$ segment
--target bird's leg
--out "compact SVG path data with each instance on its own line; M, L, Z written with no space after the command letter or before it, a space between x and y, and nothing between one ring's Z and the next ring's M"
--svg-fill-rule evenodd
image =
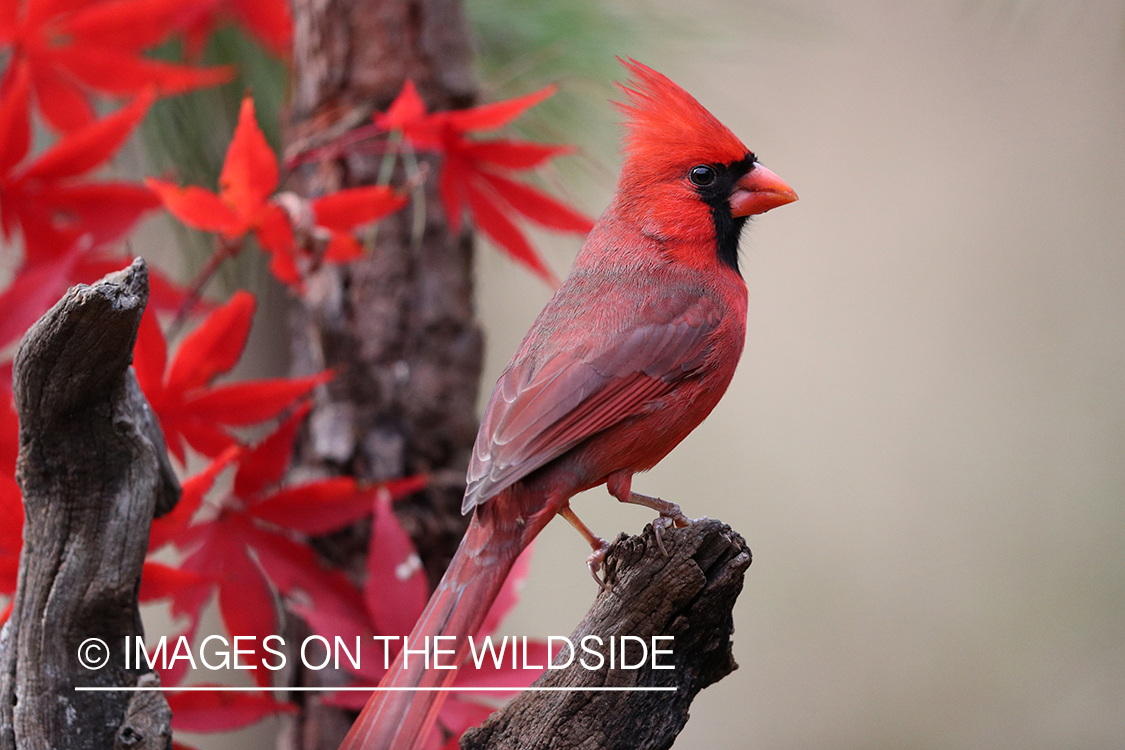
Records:
M587 565L594 579L603 590L608 590L608 586L598 573L606 556L609 544L606 540L594 534L576 515L567 503L559 512L583 537L591 546L593 550L592 554L587 558Z
M636 504L657 510L660 515L653 522L654 533L658 547L665 556L669 556L663 542L663 531L668 528L683 528L689 526L695 520L685 516L678 504L630 491L632 474L625 472L618 472L611 475L607 481L607 487L610 493L620 501L624 503Z

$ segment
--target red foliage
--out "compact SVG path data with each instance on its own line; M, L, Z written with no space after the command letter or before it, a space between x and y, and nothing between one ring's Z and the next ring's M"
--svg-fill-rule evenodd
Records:
M564 204L532 187L514 181L505 176L505 171L521 171L540 166L552 158L572 152L571 147L539 144L506 139L475 141L466 137L471 132L494 130L510 123L525 111L553 94L553 86L515 99L454 111L429 113L412 81L408 80L399 96L386 112L375 115L375 124L382 129L400 131L413 147L439 153L444 157L439 188L446 215L453 231L457 231L463 210L467 206L478 228L505 251L549 282L557 285L557 281L512 218L517 214L546 227L560 231L586 233L593 227L590 219Z
M134 365L139 383L160 421L169 451L183 464L185 443L205 456L216 457L238 442L229 428L247 426L272 419L317 386L331 379L330 371L301 378L275 378L212 386L213 380L236 364L245 346L255 306L254 295L239 290L228 302L212 311L201 324L185 337L172 361L168 363L164 337L150 312L143 316L139 333Z
M20 551L22 547L23 510L21 493L14 477L18 448L18 422L8 393L0 388L0 595L11 595L15 592ZM6 618L6 614L0 617L0 625Z
M288 462L295 427L308 410L300 410L255 448L240 449L233 491L210 504L202 518L184 527L184 515L175 520L176 528L159 539L172 542L186 555L179 567L206 585L181 588L171 593L174 615L187 615L193 632L201 610L215 591L222 620L232 635L256 635L255 647L261 648L264 638L280 630L274 594L335 619L347 620L363 617L363 602L360 592L341 572L324 568L302 534L311 526L317 532L323 524L310 524L308 520L326 514L339 520L338 526L351 522L360 512L370 512L371 496L387 497L416 490L424 483L421 479L362 489L349 477L321 479L279 489L275 486ZM222 466L213 463L185 499L195 505L198 491L208 487ZM269 685L270 673L258 670L253 675L261 686ZM248 660L255 663L265 651Z
M140 186L120 182L88 183L77 179L108 161L122 145L146 113L153 99L151 93L144 93L113 114L98 120L92 119L74 129L30 163L23 163L30 147L30 133L27 120L30 72L26 65L18 65L9 71L0 104L0 137L6 141L0 159L0 218L5 238L10 239L18 225L24 238L26 261L33 265L65 252L80 236L91 235L90 245L97 247L112 242L127 232L142 212L159 205L151 193Z
M177 594L182 594L190 591L194 594L196 589L210 586L212 582L197 573L168 565L158 562L149 560L144 563L141 587L138 598L141 603L146 603L169 598Z
M7 91L19 76L28 75L41 113L50 126L60 132L72 132L92 124L96 116L88 96L92 92L117 96L134 96L153 87L163 96L225 82L233 76L230 68L196 68L144 58L140 53L156 45L190 18L194 8L214 3L208 0L29 0L25 2L8 1L0 4L0 45L12 57L1 85Z
M77 242L61 255L35 264L23 264L9 286L0 293L0 350L15 341L74 284L93 283L113 271L120 270L131 264L131 258L120 257L106 251L90 252L85 243ZM157 310L177 310L184 302L186 294L179 286L171 282L156 269L150 268L150 308ZM11 361L0 357L0 384L6 387L10 384Z
M22 256L0 297L0 576L0 596L14 593L22 541L23 505L14 477L19 428L9 397L12 343L73 283L90 283L130 262L118 247L145 214L161 204L183 223L220 237L215 264L238 251L248 234L269 254L272 273L296 291L319 264L353 261L365 252L354 233L401 209L408 199L386 186L356 187L307 200L279 191L279 164L257 124L253 100L245 96L216 191L149 178L146 185L91 177L117 154L157 98L230 80L233 70L177 64L146 58L144 53L174 35L183 36L190 55L197 55L215 24L235 20L277 55L288 55L293 26L286 0L8 0L0 9L0 228L6 241L22 241ZM229 634L264 637L280 630L280 606L303 615L314 629L327 636L365 636L365 650L375 647L370 635L406 635L430 594L415 547L395 515L392 503L426 486L427 476L414 476L366 487L350 477L329 477L284 484L294 441L311 407L307 397L333 373L216 384L242 357L255 308L254 296L242 291L211 310L182 340L172 357L154 312L191 308L201 284L188 293L151 268L149 308L142 318L134 358L135 374L162 426L169 452L185 464L189 447L211 461L183 482L183 496L173 511L152 523L149 550L181 558L178 564L146 560L140 596L144 602L169 601L174 616L187 618L185 637L195 639L203 606L214 597ZM550 88L517 99L451 112L429 112L409 81L394 104L365 130L400 131L408 145L443 157L438 191L453 231L467 210L480 230L513 257L550 281L555 280L516 222L520 217L559 231L587 232L592 224L584 215L509 175L540 166L571 148L502 138L480 140L475 134L505 126L554 91ZM170 693L176 730L211 732L238 728L296 708L266 695L219 692ZM322 563L308 540L369 517L373 527L362 587ZM490 708L469 700L447 700L429 746L453 748L462 731L488 714ZM494 667L462 670L457 684L516 687L535 679L530 671ZM491 632L510 607L527 568L522 557L482 630ZM51 145L32 154L35 112L57 136ZM355 678L374 685L381 675L381 654L370 653ZM266 436L253 446L244 444L239 429L276 421ZM100 118L94 96L127 100ZM176 685L187 675L186 664L163 673L164 685ZM336 695L341 706L363 701L362 693ZM269 686L271 672L252 672L259 686ZM229 488L219 477L235 467ZM539 660L543 644L534 644L532 659Z
M172 725L174 730L192 732L223 732L241 728L278 713L297 713L296 705L277 701L268 694L254 694L213 691L173 692L165 694L173 713Z
M189 18L192 9L209 0L32 0L26 2L7 1L0 12L0 45L8 47L12 59L1 86L6 90L22 68L28 71L40 112L53 128L65 134L89 125L96 118L88 96L93 91L117 97L130 97L152 88L165 95L230 81L233 71L222 66L203 69L148 59L140 53L160 43Z
M24 242L24 259L9 287L0 294L0 348L17 338L72 284L92 282L108 272L127 265L128 259L114 259L107 246L123 237L144 213L160 205L154 195L143 186L122 182L87 182L82 177L107 162L136 128L152 101L151 94L142 95L115 113L69 133L31 162L27 160L30 144L28 121L29 72L27 66L19 63L9 76L10 84L0 95L0 198L0 221L5 239L12 240L18 226ZM152 300L156 307L180 306L183 293L153 270L154 288L162 292Z
M215 193L196 186L180 187L168 182L150 178L147 183L171 213L188 226L218 234L229 242L239 242L246 234L253 233L262 249L271 256L270 269L280 281L299 288L302 276L301 266L309 266L314 260L298 247L291 218L279 202L271 200L279 181L278 162L256 121L253 100L248 96L243 100L238 123L219 178L219 193ZM311 205L314 227L301 227L313 233L319 230L326 235L329 247L322 259L333 263L353 260L362 254L362 249L350 233L355 228L375 221L401 208L407 201L385 187L363 187L343 190L313 201Z
M291 56L292 22L288 1L284 0L216 0L218 1L196 3L197 11L184 30L189 57L199 57L208 37L215 27L226 21L233 21L250 33L275 55L285 58Z
M174 540L188 527L201 507L205 496L211 489L219 474L239 457L240 447L232 447L211 462L204 469L182 482L181 498L172 511L159 518L154 519L150 532L149 552L155 552Z

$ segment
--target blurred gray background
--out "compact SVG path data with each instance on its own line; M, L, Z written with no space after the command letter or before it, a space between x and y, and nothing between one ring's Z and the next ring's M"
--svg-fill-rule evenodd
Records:
M1125 4L1114 2L819 2L768 5L712 2L700 7L714 32L645 60L691 91L799 192L801 200L755 220L743 244L751 303L747 349L734 384L710 420L634 488L680 502L690 514L720 517L745 535L756 557L736 612L737 673L699 695L677 747L750 748L1072 749L1125 747L1125 125ZM558 520L541 534L523 602L502 631L541 636L568 634L596 593L583 563L588 548L568 525ZM549 293L495 252L480 253L481 311L489 330L485 396ZM600 534L638 533L651 515L596 490L576 500L575 511ZM564 273L578 245L566 243L548 251L555 267ZM609 197L578 197L595 214Z

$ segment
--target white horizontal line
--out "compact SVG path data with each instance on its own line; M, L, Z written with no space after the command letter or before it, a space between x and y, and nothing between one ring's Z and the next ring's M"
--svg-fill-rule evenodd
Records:
M301 692L558 692L668 692L677 690L677 687L616 687L612 686L590 687L357 687L352 686L330 687L297 686L289 687L188 686L182 687L140 686L127 687L98 686L75 686L74 691L91 692Z

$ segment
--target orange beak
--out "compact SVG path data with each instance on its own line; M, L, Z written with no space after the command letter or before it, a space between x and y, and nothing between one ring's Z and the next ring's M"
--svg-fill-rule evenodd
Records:
M731 212L733 217L741 217L760 214L775 208L798 200L798 196L791 187L770 170L759 164L755 164L745 176L737 182L735 188L730 197Z

